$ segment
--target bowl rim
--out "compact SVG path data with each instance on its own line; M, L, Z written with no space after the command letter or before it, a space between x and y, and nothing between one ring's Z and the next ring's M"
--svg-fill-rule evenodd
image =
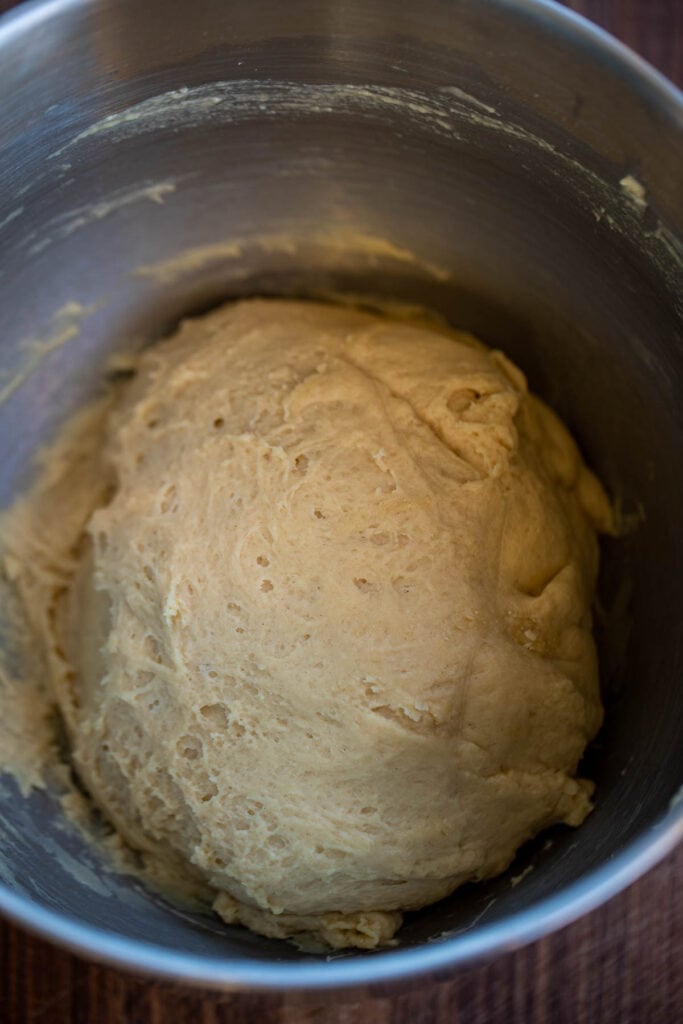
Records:
M262 991L339 989L402 981L484 961L519 948L561 928L607 901L657 864L683 840L683 785L661 817L616 855L567 886L500 921L407 948L344 957L282 964L259 958L206 957L170 950L163 946L119 936L42 905L0 883L0 913L30 931L88 959L131 972L213 989ZM595 24L553 0L485 0L491 5L526 17L565 37L629 78L631 86L670 115L683 131L683 92L636 53ZM98 4L99 0L27 0L0 16L0 51L64 10Z
M205 988L259 992L338 989L401 982L486 961L518 949L569 924L619 893L657 864L683 840L683 786L666 814L613 858L557 892L497 922L481 926L471 934L467 928L442 940L433 940L419 946L329 959L282 964L259 958L204 957L113 934L98 927L86 925L71 916L42 906L0 884L0 911L20 926L85 958L132 972Z

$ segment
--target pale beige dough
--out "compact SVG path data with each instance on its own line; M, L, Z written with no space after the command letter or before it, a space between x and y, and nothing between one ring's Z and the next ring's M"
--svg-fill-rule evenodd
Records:
M578 826L590 809L591 784L575 777L578 761L602 721L590 609L598 563L597 530L611 530L611 512L604 494L557 417L527 391L522 372L470 336L324 304L251 299L184 323L175 335L142 355L135 378L112 404L104 439L89 455L89 500L80 499L58 578L43 572L42 613L33 616L51 653L52 672L77 766L91 794L130 843L208 882L220 915L269 935L316 934L330 945L371 947L390 939L400 922L400 911L425 906L467 881L501 873L522 842L556 821Z

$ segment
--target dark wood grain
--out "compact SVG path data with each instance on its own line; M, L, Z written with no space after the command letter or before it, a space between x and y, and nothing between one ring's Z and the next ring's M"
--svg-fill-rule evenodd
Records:
M359 1001L352 996L302 1001L300 997L219 995L145 981L80 960L0 920L0 1024L329 1024L547 1024L683 1024L683 846L648 875L605 906L558 933L488 965L457 972L441 983L418 984L410 991L385 998ZM683 85L683 0L569 0L567 6L590 18L631 46L678 84ZM0 11L11 4L0 0Z
M565 5L597 23L640 54L679 86L683 86L683 0L566 0Z

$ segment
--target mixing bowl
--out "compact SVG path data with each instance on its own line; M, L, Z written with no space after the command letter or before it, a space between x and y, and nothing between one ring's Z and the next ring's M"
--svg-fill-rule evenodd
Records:
M18 922L90 957L197 983L255 988L337 986L404 978L493 955L554 929L612 895L664 855L683 834L683 805L675 799L683 780L683 698L680 619L683 606L683 378L682 194L683 100L674 88L616 42L556 6L536 0L373 0L193 0L51 0L25 5L0 22L0 369L0 502L7 506L30 480L33 454L100 384L111 358L166 332L181 315L238 294L348 294L423 304L507 351L567 422L625 514L629 534L605 544L597 619L607 720L583 770L597 781L595 811L578 831L559 828L526 847L509 873L407 917L398 948L328 958L181 910L109 865L108 857L66 820L53 788L22 795L10 773L0 777L0 907Z

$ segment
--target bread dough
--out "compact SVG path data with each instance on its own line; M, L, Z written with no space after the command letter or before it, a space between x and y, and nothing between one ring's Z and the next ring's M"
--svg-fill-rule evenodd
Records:
M558 418L527 390L522 372L466 334L326 304L250 299L183 323L176 335L143 354L134 379L112 405L84 535L42 622L77 767L93 797L131 844L208 881L219 915L272 936L312 932L334 947L372 947L392 937L403 910L423 907L465 882L501 873L524 841L554 822L578 825L590 809L591 783L575 777L578 761L602 721L590 611L598 560L596 531L612 526L608 501Z

